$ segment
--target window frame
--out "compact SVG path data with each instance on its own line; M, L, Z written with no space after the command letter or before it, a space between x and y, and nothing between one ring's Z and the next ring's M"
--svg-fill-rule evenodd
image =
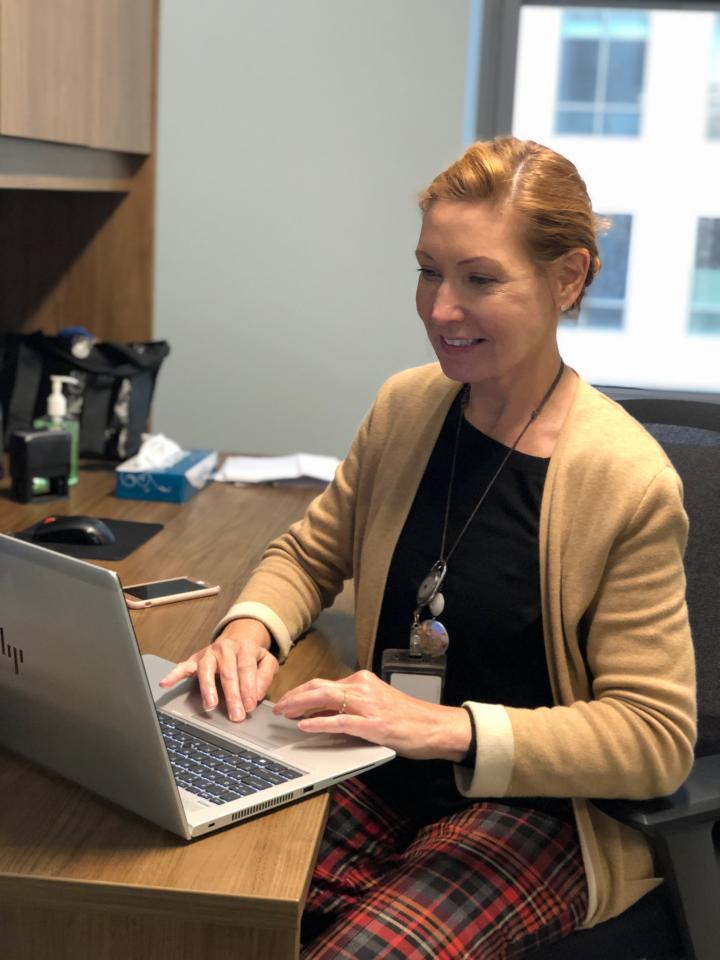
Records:
M642 100L639 95L636 103L609 101L607 95L610 76L609 64L612 54L612 45L629 42L637 43L640 38L624 39L611 36L606 18L601 21L602 28L596 36L574 36L564 32L564 16L560 39L560 59L558 89L556 93L554 125L556 133L560 135L572 135L577 132L603 136L640 136L642 124ZM597 55L595 67L592 98L583 99L561 96L563 79L563 65L571 44L591 42L597 44ZM609 114L624 114L636 120L636 128L631 132L606 132L603 128ZM590 115L591 131L558 130L561 114ZM647 56L647 13L642 42L642 74L645 72ZM606 14L609 8L605 7L601 13Z
M695 10L720 13L720 3L715 0L692 0L686 3L675 0L556 0L552 3L548 0L472 0L473 4L480 4L480 42L477 79L474 139L491 139L497 136L510 134L512 130L516 70L521 8L527 6L583 7L619 8L645 10Z

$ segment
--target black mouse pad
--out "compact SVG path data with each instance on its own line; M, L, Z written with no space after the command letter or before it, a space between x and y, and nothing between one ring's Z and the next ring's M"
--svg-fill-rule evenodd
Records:
M39 545L66 555L85 560L122 560L162 529L164 524L127 521L110 518L101 518L115 535L115 543L107 545L66 544L62 543L42 543ZM33 525L15 534L15 538L32 543L32 532L37 524Z

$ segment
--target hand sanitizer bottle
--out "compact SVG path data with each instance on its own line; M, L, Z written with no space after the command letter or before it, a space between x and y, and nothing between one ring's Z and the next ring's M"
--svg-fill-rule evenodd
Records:
M63 429L70 433L71 439L71 456L70 473L68 479L70 485L78 483L79 435L79 424L77 419L68 415L67 408L67 399L63 392L63 383L70 383L79 385L79 381L74 377L57 375L51 375L51 392L47 399L47 416L36 419L33 423L33 427L37 429Z

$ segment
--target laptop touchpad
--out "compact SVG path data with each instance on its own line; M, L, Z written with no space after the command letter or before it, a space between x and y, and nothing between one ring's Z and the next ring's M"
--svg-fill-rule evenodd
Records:
M156 701L156 707L173 715L183 717L189 721L195 721L202 725L208 725L217 730L220 734L242 739L266 749L277 749L300 742L306 742L312 736L297 729L297 723L286 718L274 716L270 705L265 702L258 705L251 715L241 722L233 722L227 716L224 698L220 694L220 702L217 708L207 712L203 707L199 690L196 683L186 682L176 689L164 692Z
M259 705L253 713L241 722L233 722L226 715L222 706L210 711L201 710L192 714L192 718L209 724L219 732L254 743L261 747L276 749L307 740L309 735L297 729L297 723L286 718L275 716L269 706L263 703Z

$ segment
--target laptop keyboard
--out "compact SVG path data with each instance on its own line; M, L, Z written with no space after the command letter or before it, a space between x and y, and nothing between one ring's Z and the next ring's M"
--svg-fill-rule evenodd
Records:
M221 747L190 732L185 725L158 712L158 718L173 772L178 785L193 794L216 804L220 804L247 796L277 784L301 777L301 773L251 750L244 747Z

